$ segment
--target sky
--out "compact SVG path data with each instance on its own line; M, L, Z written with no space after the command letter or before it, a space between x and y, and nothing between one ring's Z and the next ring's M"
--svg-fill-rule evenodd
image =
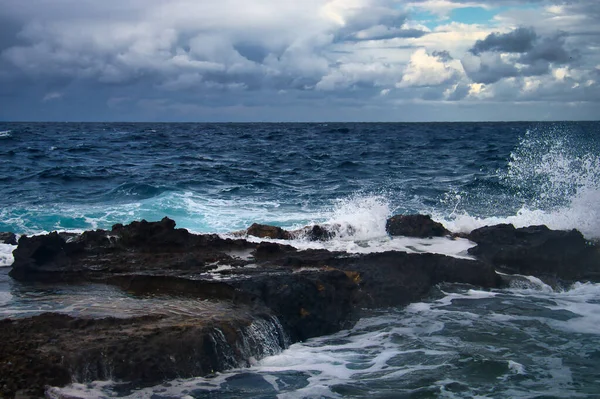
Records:
M433 121L600 120L600 0L493 0L487 1L451 0L0 0L0 121L274 121Z

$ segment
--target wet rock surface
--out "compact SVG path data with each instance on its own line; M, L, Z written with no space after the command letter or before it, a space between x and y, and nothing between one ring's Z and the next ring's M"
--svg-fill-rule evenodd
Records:
M386 223L386 231L392 236L398 236L419 237L423 238L430 237L439 237L449 235L450 233L442 224L434 221L427 215L396 215L388 219Z
M462 259L429 253L418 254L393 251L365 254L351 254L320 249L304 250L269 241L254 243L241 239L227 239L214 235L195 235L176 227L174 221L166 218L159 222L134 222L126 226L116 225L110 230L89 231L79 235L54 233L31 237L22 236L14 253L15 262L9 275L25 284L98 283L116 287L132 296L166 298L191 297L215 304L214 311L198 316L182 314L171 315L149 311L147 315L124 318L95 318L83 315L44 314L27 318L1 321L0 334L0 397L13 397L17 392L41 396L46 385L61 386L73 381L112 378L138 386L155 384L177 377L206 375L214 371L246 365L250 357L261 358L283 348L287 344L351 327L360 316L360 309L403 305L423 299L435 285L444 282L469 284L485 288L499 287L504 283L495 270L573 279L582 278L598 279L598 251L577 232L556 232L539 226L523 229L503 225L475 230L467 237L479 245L468 251L479 259ZM424 224L415 230L428 236L438 229L429 218L416 218ZM327 235L317 229L314 239L328 239ZM256 332L271 339L265 341L253 336Z
M507 273L529 275L533 275L552 285L563 282L567 284L577 281L587 281L600 282L600 252L598 246L584 238L578 230L564 231L551 230L545 226L532 226L521 228L516 228L508 223L492 226L487 226L473 231L466 237L479 245L469 249L469 253L494 266L497 270Z
M268 349L254 341L258 338L248 333L252 324L270 322L270 315L255 313L244 307L239 307L230 312L202 320L189 317L169 317L152 315L125 319L108 318L100 319L87 319L52 313L48 313L25 319L0 321L0 347L3 359L0 370L4 384L0 389L1 397L11 397L17 392L35 397L43 396L44 385L63 386L71 382L113 379L127 381L133 387L153 384L163 380L209 374L230 368L248 366L250 357L264 357ZM274 324L273 331L259 331L264 334L272 333L279 336L281 348L285 343L283 331L278 331Z

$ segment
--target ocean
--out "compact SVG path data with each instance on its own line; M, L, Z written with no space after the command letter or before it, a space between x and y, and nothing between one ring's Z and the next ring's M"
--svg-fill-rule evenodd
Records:
M394 249L412 252L433 252L468 258L464 240L389 238L385 231L386 218L395 214L427 213L454 232L467 232L484 225L511 223L518 227L542 224L554 229L579 229L589 240L600 240L600 122L522 122L514 123L303 123L203 124L117 123L0 123L0 230L31 235L57 230L79 232L144 219L156 222L166 215L191 232L229 234L256 222L294 229L317 223L339 223L340 234L328 242L291 241L297 248L320 248L364 253ZM82 397L185 398L600 398L600 284L582 282L565 289L555 289L528 275L517 285L488 292L464 285L440 285L426 300L405 307L368 311L354 328L274 350L272 356L252 361L255 365L206 377L171 381L155 387L123 391L115 381L82 382L52 392ZM97 316L136 311L148 306L117 292L58 290L51 292L22 287L7 276L14 246L0 243L0 317L23 317L49 310L73 314L94 306ZM172 304L177 309L193 307L194 303Z

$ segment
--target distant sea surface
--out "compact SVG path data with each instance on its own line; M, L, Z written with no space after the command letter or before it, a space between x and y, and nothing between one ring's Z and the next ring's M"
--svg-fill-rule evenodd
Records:
M193 232L226 234L259 222L292 229L315 223L337 223L346 228L333 242L322 244L329 249L365 252L393 249L436 252L466 257L466 249L448 241L391 240L385 233L385 218L398 213L427 213L453 231L466 232L488 224L511 223L518 227L543 223L553 229L578 229L590 240L600 239L600 122L520 123L180 124L132 123L0 123L0 230L30 235L56 230L81 231L144 219L152 222L166 216ZM134 392L119 392L113 382L73 385L67 389L88 397L294 398L600 398L600 285L586 283L558 292L532 277L529 284L490 292L462 286L441 286L429 300L402 308L381 310L363 318L354 329L293 345L278 355L259 360L253 368L236 370L208 379L183 380ZM13 247L0 244L0 295L0 316L11 317L60 308L60 301L44 302L6 277ZM318 245L298 240L292 244L302 249Z

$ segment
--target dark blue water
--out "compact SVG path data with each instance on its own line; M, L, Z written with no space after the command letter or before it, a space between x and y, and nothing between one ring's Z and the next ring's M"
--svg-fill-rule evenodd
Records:
M600 151L600 123L588 122L570 123L293 124L82 124L76 123L0 124L0 196L3 202L0 215L0 230L28 233L58 229L89 229L142 218L157 220L166 215L177 220L180 226L203 232L212 231L224 232L243 228L254 221L290 226L328 218L341 201L371 197L385 202L391 213L426 212L443 219L467 215L473 218L506 217L515 216L519 210L552 212L561 207L568 207L581 191L597 188L599 171L597 155Z
M385 218L396 213L428 213L454 231L467 231L483 225L507 222L522 226L541 223L557 229L578 228L590 239L600 238L600 122L530 123L326 124L36 124L2 123L0 131L0 230L31 234L45 231L102 228L139 219L156 220L169 215L180 226L198 232L225 233L245 228L255 221L293 228L316 222L334 222L343 227L336 239L328 243L292 242L294 246L364 252L387 250L426 251L465 257L468 240L409 240L385 235ZM531 276L520 286L489 292L457 286L441 286L436 297L404 308L382 310L366 316L351 330L297 344L279 354L257 361L255 366L204 378L172 381L164 385L123 393L111 382L77 384L52 392L90 398L124 396L132 398L465 398L600 398L600 284L579 284L559 293ZM9 280L6 267L0 269L0 315L17 317L49 310L75 314L90 308L132 314L153 306L98 287L85 291L61 290L33 292ZM160 306L201 312L201 305L174 301ZM12 246L0 244L0 266L10 266Z

